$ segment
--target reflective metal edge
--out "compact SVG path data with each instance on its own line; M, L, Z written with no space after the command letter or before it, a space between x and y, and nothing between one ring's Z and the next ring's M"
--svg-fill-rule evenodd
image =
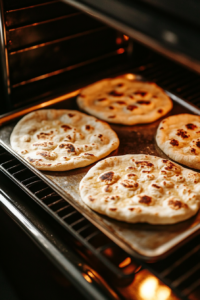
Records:
M83 295L87 295L89 299L108 300L114 299L117 300L121 299L110 287L103 279L98 276L95 271L90 268L85 262L69 249L65 252L65 256L38 230L8 199L2 190L0 190L0 205L22 229L39 247L48 257L60 270L79 290ZM85 273L86 277L88 271L92 272L93 276L91 280L87 281L84 276Z

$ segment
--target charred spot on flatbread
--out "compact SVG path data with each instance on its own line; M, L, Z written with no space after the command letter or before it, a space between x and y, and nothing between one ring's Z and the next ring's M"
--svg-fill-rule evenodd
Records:
M139 183L137 182L135 182L131 180L124 180L120 182L121 185L126 188L137 189L139 185Z
M117 211L117 208L109 208L110 211Z
M156 112L160 113L163 113L163 109L160 109Z
M70 113L67 115L71 118L75 116L75 114Z
M127 108L127 110L134 111L132 110L139 108L135 105L129 105L125 108Z
M101 181L112 181L114 176L114 172L112 171L108 172L103 174L99 177Z
M120 105L125 105L127 103L124 101L119 101L121 100L114 102Z
M97 99L98 102L101 102L107 100L105 97L103 98Z
M68 153L73 152L75 153L75 146L74 148L73 144L65 144L63 143L59 145L59 148L63 149L63 148L67 150Z
M153 168L154 166L154 164L148 161L136 161L135 163L138 168L140 166L142 168Z
M62 127L61 128L65 129L63 130L66 131L71 129L72 128L68 125L64 124L60 126Z
M90 195L89 194L88 199L89 201L94 202L95 201L95 197L94 197Z
M89 156L93 156L94 158L94 154L90 153L84 153L84 155Z
M125 94L114 90L110 92L109 91L109 95L116 97L120 97L124 95Z
M37 138L40 139L50 139L51 138L50 135L51 137L54 133L54 131L51 131L47 133L46 132L42 132L37 135Z
M178 210L182 208L188 208L187 204L184 203L179 200L174 199L170 199L168 202L168 206L172 209L174 210Z
M178 146L179 144L179 142L175 139L171 139L170 142L171 145L174 146Z
M139 95L143 97L146 96L147 92L143 91L138 91L134 92L135 95Z
M144 195L140 195L138 196L139 198L139 203L147 205L150 205L152 201L152 198L150 196Z
M186 138L190 137L191 136L187 134L187 131L185 131L182 129L177 129L177 133L176 134L177 136L181 136L183 139Z
M200 148L200 141L197 141L196 144L197 147Z
M146 100L138 100L137 103L141 105L149 105L151 102L152 101Z
M184 125L188 128L186 129L193 130L197 128L197 126L191 123Z

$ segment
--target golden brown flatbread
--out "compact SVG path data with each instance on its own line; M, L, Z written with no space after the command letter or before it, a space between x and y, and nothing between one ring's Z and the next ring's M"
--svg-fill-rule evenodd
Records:
M136 77L132 74L126 74L126 75L114 78L110 78L99 81L82 89L81 93L78 97L77 102L80 108L92 115L111 123L117 123L127 125L131 125L152 122L167 114L172 108L172 101L164 91L154 83L144 82L135 80Z
M71 110L63 110L47 109L32 112L21 119L15 127L10 138L12 148L22 156L30 163L38 169L42 170L63 171L86 166L108 155L119 146L119 140L116 134L107 123L101 121L95 118L79 112Z

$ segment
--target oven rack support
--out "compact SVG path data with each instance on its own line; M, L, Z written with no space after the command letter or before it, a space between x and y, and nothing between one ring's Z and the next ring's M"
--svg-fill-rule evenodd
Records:
M112 262L106 254L107 250L120 252L121 257L125 257L127 256L123 250L108 238L88 220L83 216L70 204L45 183L45 182L36 175L5 149L0 144L0 170L13 181L33 199L38 204L50 214L55 219L77 240L90 252L113 274L119 279L132 278L134 277L136 266L130 260L129 264L124 267L120 267ZM127 267L129 267L130 272L127 273ZM102 242L98 243L100 237ZM132 263L132 269L130 267Z
M22 212L12 204L12 200L6 195L0 191L0 206L12 219L20 228L28 234L28 235L47 256L72 284L74 284L84 296L91 300L95 299L102 300L120 300L122 299L99 275L97 276L96 272L88 265L86 264L84 260L70 249L65 246L65 254L61 253L55 246L48 238L49 233L44 235L26 216L24 216Z

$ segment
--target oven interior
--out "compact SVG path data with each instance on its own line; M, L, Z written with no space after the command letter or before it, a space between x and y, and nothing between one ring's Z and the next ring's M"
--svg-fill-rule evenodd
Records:
M3 118L15 112L23 113L24 109L40 103L43 108L48 101L56 99L62 104L59 99L66 100L69 93L97 80L107 77L119 75L131 70L147 79L156 83L173 94L198 106L200 101L200 78L198 74L153 51L149 48L137 42L127 35L108 26L89 15L61 1L22 1L1 1L1 85L5 100L1 104L0 112ZM192 237L177 249L175 249L160 261L142 261L129 255L108 238L45 183L1 146L0 151L0 168L2 179L5 184L6 195L10 195L11 200L15 197L9 189L5 179L16 184L16 194L24 194L14 203L24 214L32 208L35 213L41 214L48 226L52 221L55 232L63 244L60 248L60 252L69 240L74 252L92 267L84 273L86 282L95 281L96 273L122 296L128 299L132 299L132 290L136 281L152 279L149 274L153 274L170 288L180 299L198 299L200 276L199 256L200 252L199 235ZM54 220L48 218L45 214L49 211L53 213ZM40 205L41 201L46 208L46 212L41 212ZM31 216L32 220L39 223L38 216ZM172 294L170 299L177 299ZM32 199L38 205L32 204ZM94 275L93 267L96 271ZM156 281L158 286L160 281Z

